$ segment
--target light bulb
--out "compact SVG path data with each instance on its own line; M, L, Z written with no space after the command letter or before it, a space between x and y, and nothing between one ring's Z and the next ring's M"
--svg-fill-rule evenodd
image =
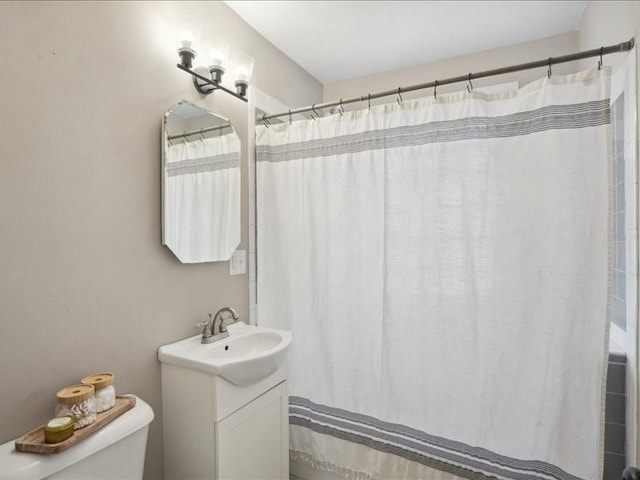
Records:
M208 50L208 57L207 59L209 68L220 68L224 72L226 69L229 58L230 49L230 45L225 39L218 37L209 37L203 42Z
M193 49L195 40L192 32L187 30L185 30L180 32L179 39L179 48L186 48Z
M199 22L193 17L187 15L183 15L179 18L178 25L178 51L186 49L195 52L200 35L201 29Z
M254 58L244 53L237 52L232 55L231 60L234 82L241 82L245 84L248 84L251 78L254 64Z

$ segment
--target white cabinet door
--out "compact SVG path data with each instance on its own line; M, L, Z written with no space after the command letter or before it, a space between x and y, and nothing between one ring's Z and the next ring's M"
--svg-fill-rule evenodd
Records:
M285 381L265 393L218 423L216 428L218 480L280 480L289 479L288 431L288 396Z

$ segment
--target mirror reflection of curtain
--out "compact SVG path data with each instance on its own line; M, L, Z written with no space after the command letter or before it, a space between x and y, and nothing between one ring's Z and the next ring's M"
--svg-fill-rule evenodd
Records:
M602 476L603 399L608 333L609 238L610 142L609 73L606 69L544 79L507 94L460 93L311 120L257 128L258 321L263 326L293 330L294 338L290 353L290 413L292 458L354 478L596 479Z
M167 147L166 162L164 170L165 180L165 242L183 263L193 263L224 260L228 259L239 243L241 235L240 228L240 143L237 135L233 134L174 144Z

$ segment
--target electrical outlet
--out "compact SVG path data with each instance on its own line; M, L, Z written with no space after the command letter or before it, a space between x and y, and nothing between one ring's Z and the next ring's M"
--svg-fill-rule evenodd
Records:
M246 250L236 250L232 255L229 261L229 275L240 275L246 273Z

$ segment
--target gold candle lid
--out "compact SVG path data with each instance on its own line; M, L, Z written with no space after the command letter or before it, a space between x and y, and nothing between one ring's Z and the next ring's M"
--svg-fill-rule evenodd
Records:
M70 427L72 428L74 424L73 418L69 416L62 416L56 417L51 419L44 427L46 431L53 432L57 432L65 430Z
M85 385L79 384L67 387L57 392L57 396L58 402L62 404L69 405L75 404L88 399L89 398L94 395L95 390L93 385Z
M81 381L81 384L88 385L93 385L96 391L104 388L112 384L114 379L114 374L112 373L105 372L84 377Z

